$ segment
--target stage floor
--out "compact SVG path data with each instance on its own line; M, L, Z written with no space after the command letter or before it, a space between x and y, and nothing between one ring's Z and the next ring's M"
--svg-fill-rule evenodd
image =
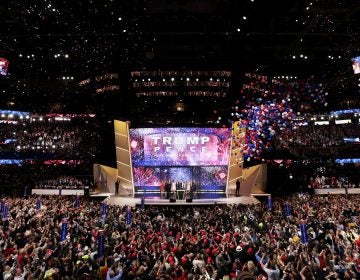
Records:
M193 199L192 202L186 202L186 200L180 200L178 199L174 202L170 202L169 199L153 198L145 198L145 205L168 206L202 206L206 205L229 204L239 204L248 205L257 204L261 202L253 196L243 196L239 197L222 198L214 199ZM104 201L111 205L126 206L141 206L141 198L125 197L116 197L112 195L107 197Z

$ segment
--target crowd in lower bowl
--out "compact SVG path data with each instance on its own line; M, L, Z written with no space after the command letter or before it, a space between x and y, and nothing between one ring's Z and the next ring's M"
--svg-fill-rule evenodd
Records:
M166 206L123 207L107 205L84 197L79 198L55 196L51 197L3 198L1 202L2 215L0 237L2 279L114 279L169 279L173 280L202 279L360 279L360 263L359 248L360 244L359 227L360 195L347 196L343 195L325 196L293 195L287 197L273 198L271 210L266 202L255 205L223 205L178 207ZM299 225L305 225L305 232Z

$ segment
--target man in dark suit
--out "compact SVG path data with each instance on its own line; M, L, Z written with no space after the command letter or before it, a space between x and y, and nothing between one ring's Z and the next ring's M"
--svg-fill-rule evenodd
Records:
M238 178L236 181L236 197L239 197L240 195L240 181Z
M115 183L115 196L118 196L119 192L120 180L118 177Z

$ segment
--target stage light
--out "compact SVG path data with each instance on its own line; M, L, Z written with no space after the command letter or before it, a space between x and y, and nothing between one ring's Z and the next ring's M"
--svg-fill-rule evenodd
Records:
M237 28L237 32L240 32L242 30L239 28Z
M22 57L22 54L19 54L19 57Z
M294 56L292 56L293 59L297 59L296 58L295 54Z
M197 83L199 80L197 77L196 79Z
M65 58L68 58L70 56L67 54L65 54Z
M190 81L190 78L186 78L186 81Z
M121 21L122 19L122 17L119 17L118 20Z
M242 20L247 20L247 17L245 16L241 17L244 19Z
M171 81L174 81L175 80L173 76L171 79Z

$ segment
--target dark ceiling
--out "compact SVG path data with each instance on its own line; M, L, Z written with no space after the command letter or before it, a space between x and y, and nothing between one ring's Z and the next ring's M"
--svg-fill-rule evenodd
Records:
M284 74L306 76L313 74L320 76L334 87L353 79L350 58L360 54L360 0L337 1L333 0L293 1L241 0L129 0L121 1L103 0L69 1L51 0L14 0L0 3L0 56L10 60L9 75L0 79L3 97L0 106L15 109L25 109L30 99L41 103L51 98L53 104L66 103L57 108L79 108L86 95L78 85L81 80L108 72L120 73L121 92L127 92L130 70L161 69L197 69L232 70L235 88L239 86L242 73L248 71L271 75ZM106 99L89 98L95 103L83 110L91 110ZM128 95L124 94L120 104L126 104ZM33 103L29 110L37 110ZM74 93L80 94L78 99L74 98ZM63 77L70 77L64 81Z

